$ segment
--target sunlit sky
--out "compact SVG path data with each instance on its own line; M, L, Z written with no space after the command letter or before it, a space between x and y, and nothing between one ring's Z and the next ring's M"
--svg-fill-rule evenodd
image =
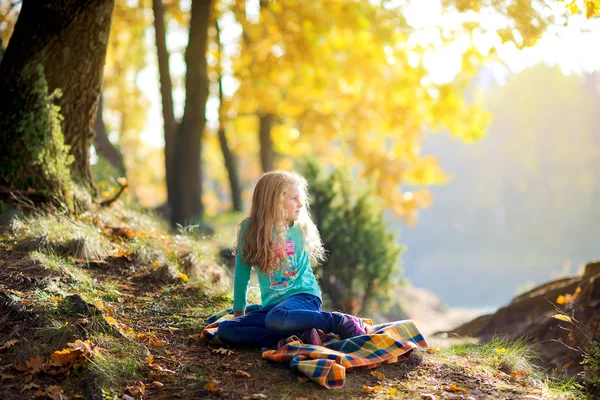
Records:
M479 50L484 53L493 46L497 48L498 61L488 66L499 83L503 82L510 73L515 73L539 63L558 65L565 74L591 72L600 70L600 52L596 51L600 38L600 19L588 20L582 15L572 15L567 20L559 18L558 22L564 22L564 26L550 27L535 47L520 51L513 43L501 45L499 37L494 33L475 35L474 41ZM408 22L419 31L411 36L411 40L421 44L439 42L439 26L452 27L459 27L464 21L462 16L442 14L441 0L418 0L405 13ZM162 117L156 56L151 50L148 55L148 66L138 75L138 83L150 102L146 127L142 133L142 139L149 145L160 147L164 146ZM425 54L422 61L429 71L433 82L450 82L462 66L460 54L469 46L469 40L466 36L437 52L431 51ZM167 40L171 55L171 73L175 76L182 76L186 70L182 51L174 51L184 49L187 42L187 31L170 29ZM224 42L234 43L241 33L241 29L230 16L224 16L220 22ZM214 127L218 118L218 100L212 97L207 104L207 115L209 127ZM489 14L482 17L481 26L492 30L503 22L496 16ZM174 91L175 111L177 117L182 115L184 95L182 88ZM224 83L225 95L231 95L237 88L235 80L228 76ZM258 0L247 0L248 12L250 19L258 10ZM551 12L558 16L563 12L566 3L554 2ZM154 33L150 28L146 37L150 49L154 48ZM421 62L416 56L412 63Z

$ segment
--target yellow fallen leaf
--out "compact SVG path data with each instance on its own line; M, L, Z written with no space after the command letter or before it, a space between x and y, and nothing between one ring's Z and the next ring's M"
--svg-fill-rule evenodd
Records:
M432 347L428 347L427 350L428 353L430 354L434 353L439 352L439 348Z
M391 387L390 387L388 391L389 394L395 394L397 392L397 388Z
M179 273L178 276L178 278L182 280L184 282L188 282L189 280L189 279L188 275L183 273Z
M153 384L155 386L160 388L164 387L164 384L158 381L154 381Z
M378 379L382 381L386 379L385 375L383 373L376 371L371 371L370 374Z
M572 322L571 318L563 314L555 314L551 317L553 318L567 322Z
M363 385L362 388L363 390L371 393L372 392L376 392L374 393L381 391L381 386L376 386L370 387L372 386Z
M459 387L455 384L453 384L449 386L442 387L443 390L450 392L463 392L468 393L468 390L464 388L460 387Z

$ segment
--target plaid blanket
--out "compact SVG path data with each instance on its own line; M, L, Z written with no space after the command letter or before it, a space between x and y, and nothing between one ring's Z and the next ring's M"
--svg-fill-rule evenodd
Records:
M347 368L363 367L374 368L383 363L393 363L407 358L410 352L415 348L426 348L427 344L424 338L412 320L406 320L374 325L368 320L364 320L368 325L367 335L341 340L337 335L320 333L323 342L323 346L304 344L295 336L291 336L278 344L275 349L263 351L262 357L273 362L288 363L293 370L306 376L323 387L330 389L343 387L345 382L345 372ZM213 344L221 343L216 334L220 322L233 318L232 310L225 310L209 318L205 327L200 336ZM260 308L260 305L251 305L249 311Z

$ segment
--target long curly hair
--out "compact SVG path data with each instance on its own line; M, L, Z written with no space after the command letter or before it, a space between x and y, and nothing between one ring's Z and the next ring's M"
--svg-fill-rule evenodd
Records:
M284 206L284 195L292 186L297 185L300 195L300 200L303 206L297 221L303 233L303 246L312 261L319 262L325 260L325 250L319 233L310 215L307 189L308 185L306 179L297 173L279 170L275 170L262 175L258 181L254 190L249 215L238 224L238 238L241 242L242 258L246 265L257 268L263 274L277 269L285 259L286 255L284 251L285 235L288 228L287 215ZM239 233L247 220L247 228L243 231L241 239ZM234 247L237 251L239 243L236 243Z

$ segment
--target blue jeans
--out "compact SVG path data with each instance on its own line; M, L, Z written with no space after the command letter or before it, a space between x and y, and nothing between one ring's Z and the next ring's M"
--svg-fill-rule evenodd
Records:
M222 322L218 329L218 336L224 343L235 346L250 346L257 347L272 346L282 339L307 329L314 328L319 329L327 333L336 331L343 318L338 314L320 311L321 301L317 296L301 293L289 297L276 304L270 305L236 318Z

